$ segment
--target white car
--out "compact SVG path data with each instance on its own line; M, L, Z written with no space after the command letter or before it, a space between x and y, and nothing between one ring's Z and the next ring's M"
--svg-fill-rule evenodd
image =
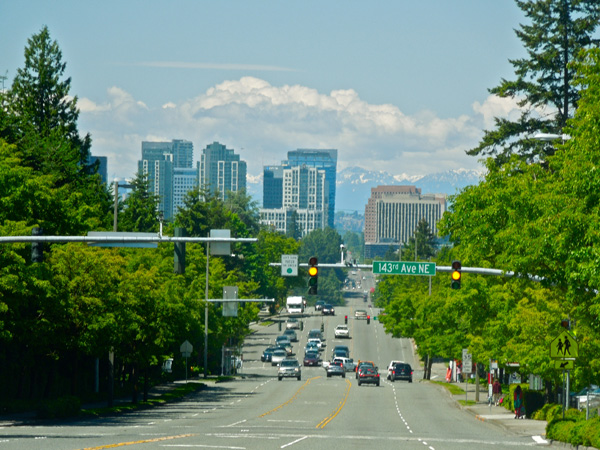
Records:
M324 349L322 343L322 341L318 338L311 338L307 340L309 343L312 342L316 343L317 346L320 351L321 351Z
M288 318L286 324L286 329L298 329L300 328L299 321L295 318Z
M335 329L335 338L349 338L349 330L347 326L348 325L338 325Z

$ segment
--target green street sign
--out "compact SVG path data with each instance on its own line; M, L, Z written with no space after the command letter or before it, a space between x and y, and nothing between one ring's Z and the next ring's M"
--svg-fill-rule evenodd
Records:
M382 261L373 261L373 273L376 274L403 275L412 275L431 276L436 275L436 264L427 262L412 262L394 261L390 262Z

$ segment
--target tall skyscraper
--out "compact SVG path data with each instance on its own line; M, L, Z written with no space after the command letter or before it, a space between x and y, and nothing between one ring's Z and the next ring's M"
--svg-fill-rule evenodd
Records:
M283 161L281 165L292 167L296 167L304 165L324 170L325 174L325 182L327 190L328 201L327 212L327 226L334 228L335 210L336 183L337 163L337 149L296 149L298 150L289 151L287 161Z
M226 146L214 141L212 144L207 145L203 151L199 162L200 186L214 192L218 192L221 198L225 199L228 191L236 192L246 188L246 183L247 167L246 162L240 159L240 155L236 155L232 149L227 149Z
M138 171L148 174L151 192L159 196L159 205L158 209L163 212L164 218L167 220L171 219L176 211L174 207L174 189L175 173L176 169L191 169L193 166L193 145L191 141L177 140L173 140L170 142L156 142L142 141L142 158L138 163Z
M421 190L413 186L379 186L371 189L371 195L365 208L365 258L371 258L384 255L390 246L398 247L410 240L420 220L425 219L433 233L437 235L437 225L446 209L446 195L421 194Z
M98 173L101 177L103 183L107 185L108 179L108 170L107 166L108 162L106 156L96 156L90 155L88 160L88 164L93 164L97 162L99 163L98 168Z

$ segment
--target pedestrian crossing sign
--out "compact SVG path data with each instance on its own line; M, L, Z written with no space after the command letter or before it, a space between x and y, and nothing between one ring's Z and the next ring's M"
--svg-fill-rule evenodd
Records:
M569 332L565 330L550 343L550 357L558 359L569 359L578 357L578 344L575 338Z

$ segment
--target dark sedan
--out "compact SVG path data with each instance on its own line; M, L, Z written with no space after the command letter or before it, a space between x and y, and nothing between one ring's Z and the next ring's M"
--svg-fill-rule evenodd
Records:
M358 385L364 384L366 383L375 384L380 387L380 376L376 367L364 366L359 369L358 376Z
M321 362L321 361L318 350L316 351L307 351L303 360L304 367L305 366L319 366Z
M271 362L271 359L273 351L277 349L277 347L269 347L264 350L262 355L261 356L261 361L264 362Z
M322 311L321 309L323 315L335 315L335 311L334 307L330 304L325 304L324 306L323 304Z

